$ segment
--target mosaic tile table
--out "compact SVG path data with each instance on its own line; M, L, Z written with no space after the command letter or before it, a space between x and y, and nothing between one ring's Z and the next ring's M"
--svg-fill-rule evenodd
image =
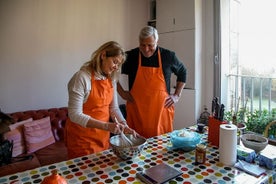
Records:
M195 165L195 151L188 152L178 151L168 151L167 147L170 143L168 134L164 134L164 135L148 139L147 145L139 157L132 160L123 161L116 157L110 149L99 153L90 155L34 169L0 178L0 183L16 183L31 184L40 183L44 177L50 175L52 169L56 169L67 180L69 184L87 184L94 183L98 184L109 183L115 184L113 183L123 184L127 183L138 184L143 183L135 177L136 173L139 172L163 162L183 172L181 176L174 179L167 183L171 184L182 183L182 184L207 183L216 183L220 184L231 183L246 183L250 184L257 183L276 183L276 170L268 170L268 172L258 178L247 174L232 167L226 166L220 163L218 158L219 154L218 149L215 147L207 146L207 160L205 164ZM206 140L207 135L205 133L202 138ZM189 129L194 132L194 126Z

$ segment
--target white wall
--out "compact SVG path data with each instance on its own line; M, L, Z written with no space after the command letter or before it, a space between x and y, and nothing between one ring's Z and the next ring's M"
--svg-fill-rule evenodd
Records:
M214 96L214 19L214 0L202 0L202 59L201 63L202 71L200 80L202 81L201 83L201 87L199 87L200 91L199 95L202 97L200 101L201 112L203 112L205 106L207 107L210 112L211 110L211 102Z
M55 107L67 106L67 84L73 73L77 71L83 63L89 59L92 52L102 43L109 40L115 40L119 42L127 49L138 46L138 34L140 30L147 22L149 15L149 0L46 0L0 0L0 107L2 111L6 112ZM198 118L205 104L210 111L210 103L213 97L213 57L214 53L213 42L213 0L199 0L197 6L196 13L197 23L202 24L197 26L201 28L196 37L197 50L195 67L196 83L197 92L196 97L196 117ZM124 76L121 81L124 84L128 84ZM119 98L120 103L124 102Z
M83 63L89 59L93 51L101 44L110 40L114 40L120 43L127 49L138 46L138 34L141 28L146 24L148 17L148 0L73 0L1 0L0 3L0 101L0 107L3 112L11 112L34 109L67 106L67 84L73 73L77 71Z

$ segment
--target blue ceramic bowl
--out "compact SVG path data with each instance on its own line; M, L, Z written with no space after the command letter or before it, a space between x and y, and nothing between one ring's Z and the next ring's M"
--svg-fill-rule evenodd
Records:
M170 139L172 146L170 149L180 149L186 151L191 151L195 149L198 143L199 144L201 141L201 137L202 135L196 132L189 131L185 130L174 130L170 135Z

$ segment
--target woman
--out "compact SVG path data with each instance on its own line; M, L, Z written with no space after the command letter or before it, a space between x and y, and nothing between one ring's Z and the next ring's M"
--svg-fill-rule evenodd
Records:
M68 115L69 117L66 123L66 129L65 137L69 159L86 155L101 151L109 148L109 144L110 132L116 134L120 133L124 128L126 133L134 133L136 132L126 126L126 122L118 106L116 89L117 90L116 82L122 64L125 60L125 53L121 46L116 42L110 41L99 47L92 55L91 60L85 63L81 68L71 79L68 84L69 101L68 104ZM116 116L118 123L109 122L110 117L114 120Z

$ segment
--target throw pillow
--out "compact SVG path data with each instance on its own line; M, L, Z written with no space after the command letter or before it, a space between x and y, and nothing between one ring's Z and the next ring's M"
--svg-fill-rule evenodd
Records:
M30 118L29 119L22 121L9 125L10 131L9 131L4 134L4 138L10 140L8 141L13 141L13 145L12 156L15 157L26 152L26 148L25 143L23 132L23 124L26 123L34 121L32 120L34 119Z
M22 134L18 129L16 129L9 131L4 134L4 138L12 142L13 142L12 158L13 157L14 157L24 153L25 151L24 139Z
M30 118L19 122L17 122L13 124L9 125L10 130L15 130L13 129L20 128L23 132L23 125L26 123L34 121L33 120L33 118Z
M55 141L51 128L50 118L48 115L48 117L41 119L37 120L24 124L24 133L27 151L27 153L32 153L51 144L55 142Z

